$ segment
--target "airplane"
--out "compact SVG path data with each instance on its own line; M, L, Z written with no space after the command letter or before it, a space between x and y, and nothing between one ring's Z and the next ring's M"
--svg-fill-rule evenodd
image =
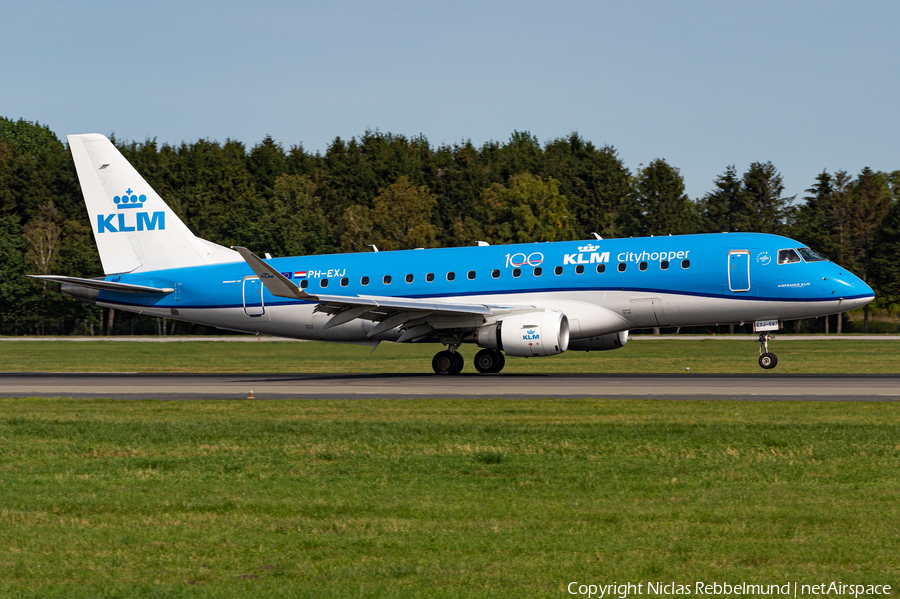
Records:
M874 291L858 277L797 241L772 234L728 233L611 239L551 242L390 251L272 258L263 259L244 247L228 248L195 236L108 139L99 133L67 136L105 275L94 279L49 275L28 275L60 283L62 294L103 307L256 334L377 346L382 341L443 344L431 362L437 374L459 374L465 366L459 349L467 343L480 347L473 364L478 373L500 373L506 356L533 357L557 355L567 351L604 351L624 348L633 329L753 323L760 340L759 363L764 370L776 367L777 357L769 351L770 332L782 328L784 320L811 318L852 310L873 301Z

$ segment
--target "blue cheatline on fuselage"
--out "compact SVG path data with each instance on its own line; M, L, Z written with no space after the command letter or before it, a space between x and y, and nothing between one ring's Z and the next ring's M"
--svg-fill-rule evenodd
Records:
M749 233L732 233L483 246L273 258L266 262L286 276L310 294L412 298L460 298L476 296L506 296L515 301L525 301L555 293L599 291L667 294L694 297L786 302L818 302L872 298L874 293L862 280L829 260L778 264L779 250L803 248L802 243L776 235ZM240 307L244 305L244 278L255 276L246 261L223 264L108 276L105 280L142 285L176 288L176 293L158 297L100 291L99 301L121 305L193 309ZM266 306L297 304L305 300L277 298L261 287L262 301Z

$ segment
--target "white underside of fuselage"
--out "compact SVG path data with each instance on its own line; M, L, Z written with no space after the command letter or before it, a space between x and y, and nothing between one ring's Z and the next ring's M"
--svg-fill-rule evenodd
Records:
M539 294L465 296L466 303L515 308L553 309L563 312L569 320L571 340L581 339L638 328L677 327L743 323L758 320L790 320L811 318L848 311L866 304L871 298L815 301L787 301L734 298L716 298L665 293L638 293L631 291L562 291ZM350 343L373 343L380 340L396 341L402 333L399 327L372 337L367 335L377 323L370 320L357 319L328 329L324 327L332 315L314 311L317 304L305 303L256 307L249 311L242 307L210 308L153 308L101 302L96 305L147 315L212 326L234 331L309 340L319 340ZM459 320L453 327L474 328L496 319L469 316ZM437 329L447 325L445 317L442 323L430 323ZM459 297L449 297L446 301L460 301ZM443 298L432 298L437 303Z

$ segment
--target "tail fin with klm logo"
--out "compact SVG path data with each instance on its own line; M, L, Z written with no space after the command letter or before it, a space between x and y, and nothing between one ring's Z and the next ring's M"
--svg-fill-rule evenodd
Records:
M196 237L107 138L99 134L68 135L69 143L105 274L151 271L172 268L241 261L241 256L233 250Z

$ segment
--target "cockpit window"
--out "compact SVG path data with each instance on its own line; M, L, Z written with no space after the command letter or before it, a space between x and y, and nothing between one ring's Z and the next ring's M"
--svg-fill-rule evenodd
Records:
M806 262L827 261L825 260L829 260L824 256L814 251L807 247L797 248L797 252L801 255Z
M782 249L778 251L778 264L783 264L796 263L801 262L801 258L794 249Z

